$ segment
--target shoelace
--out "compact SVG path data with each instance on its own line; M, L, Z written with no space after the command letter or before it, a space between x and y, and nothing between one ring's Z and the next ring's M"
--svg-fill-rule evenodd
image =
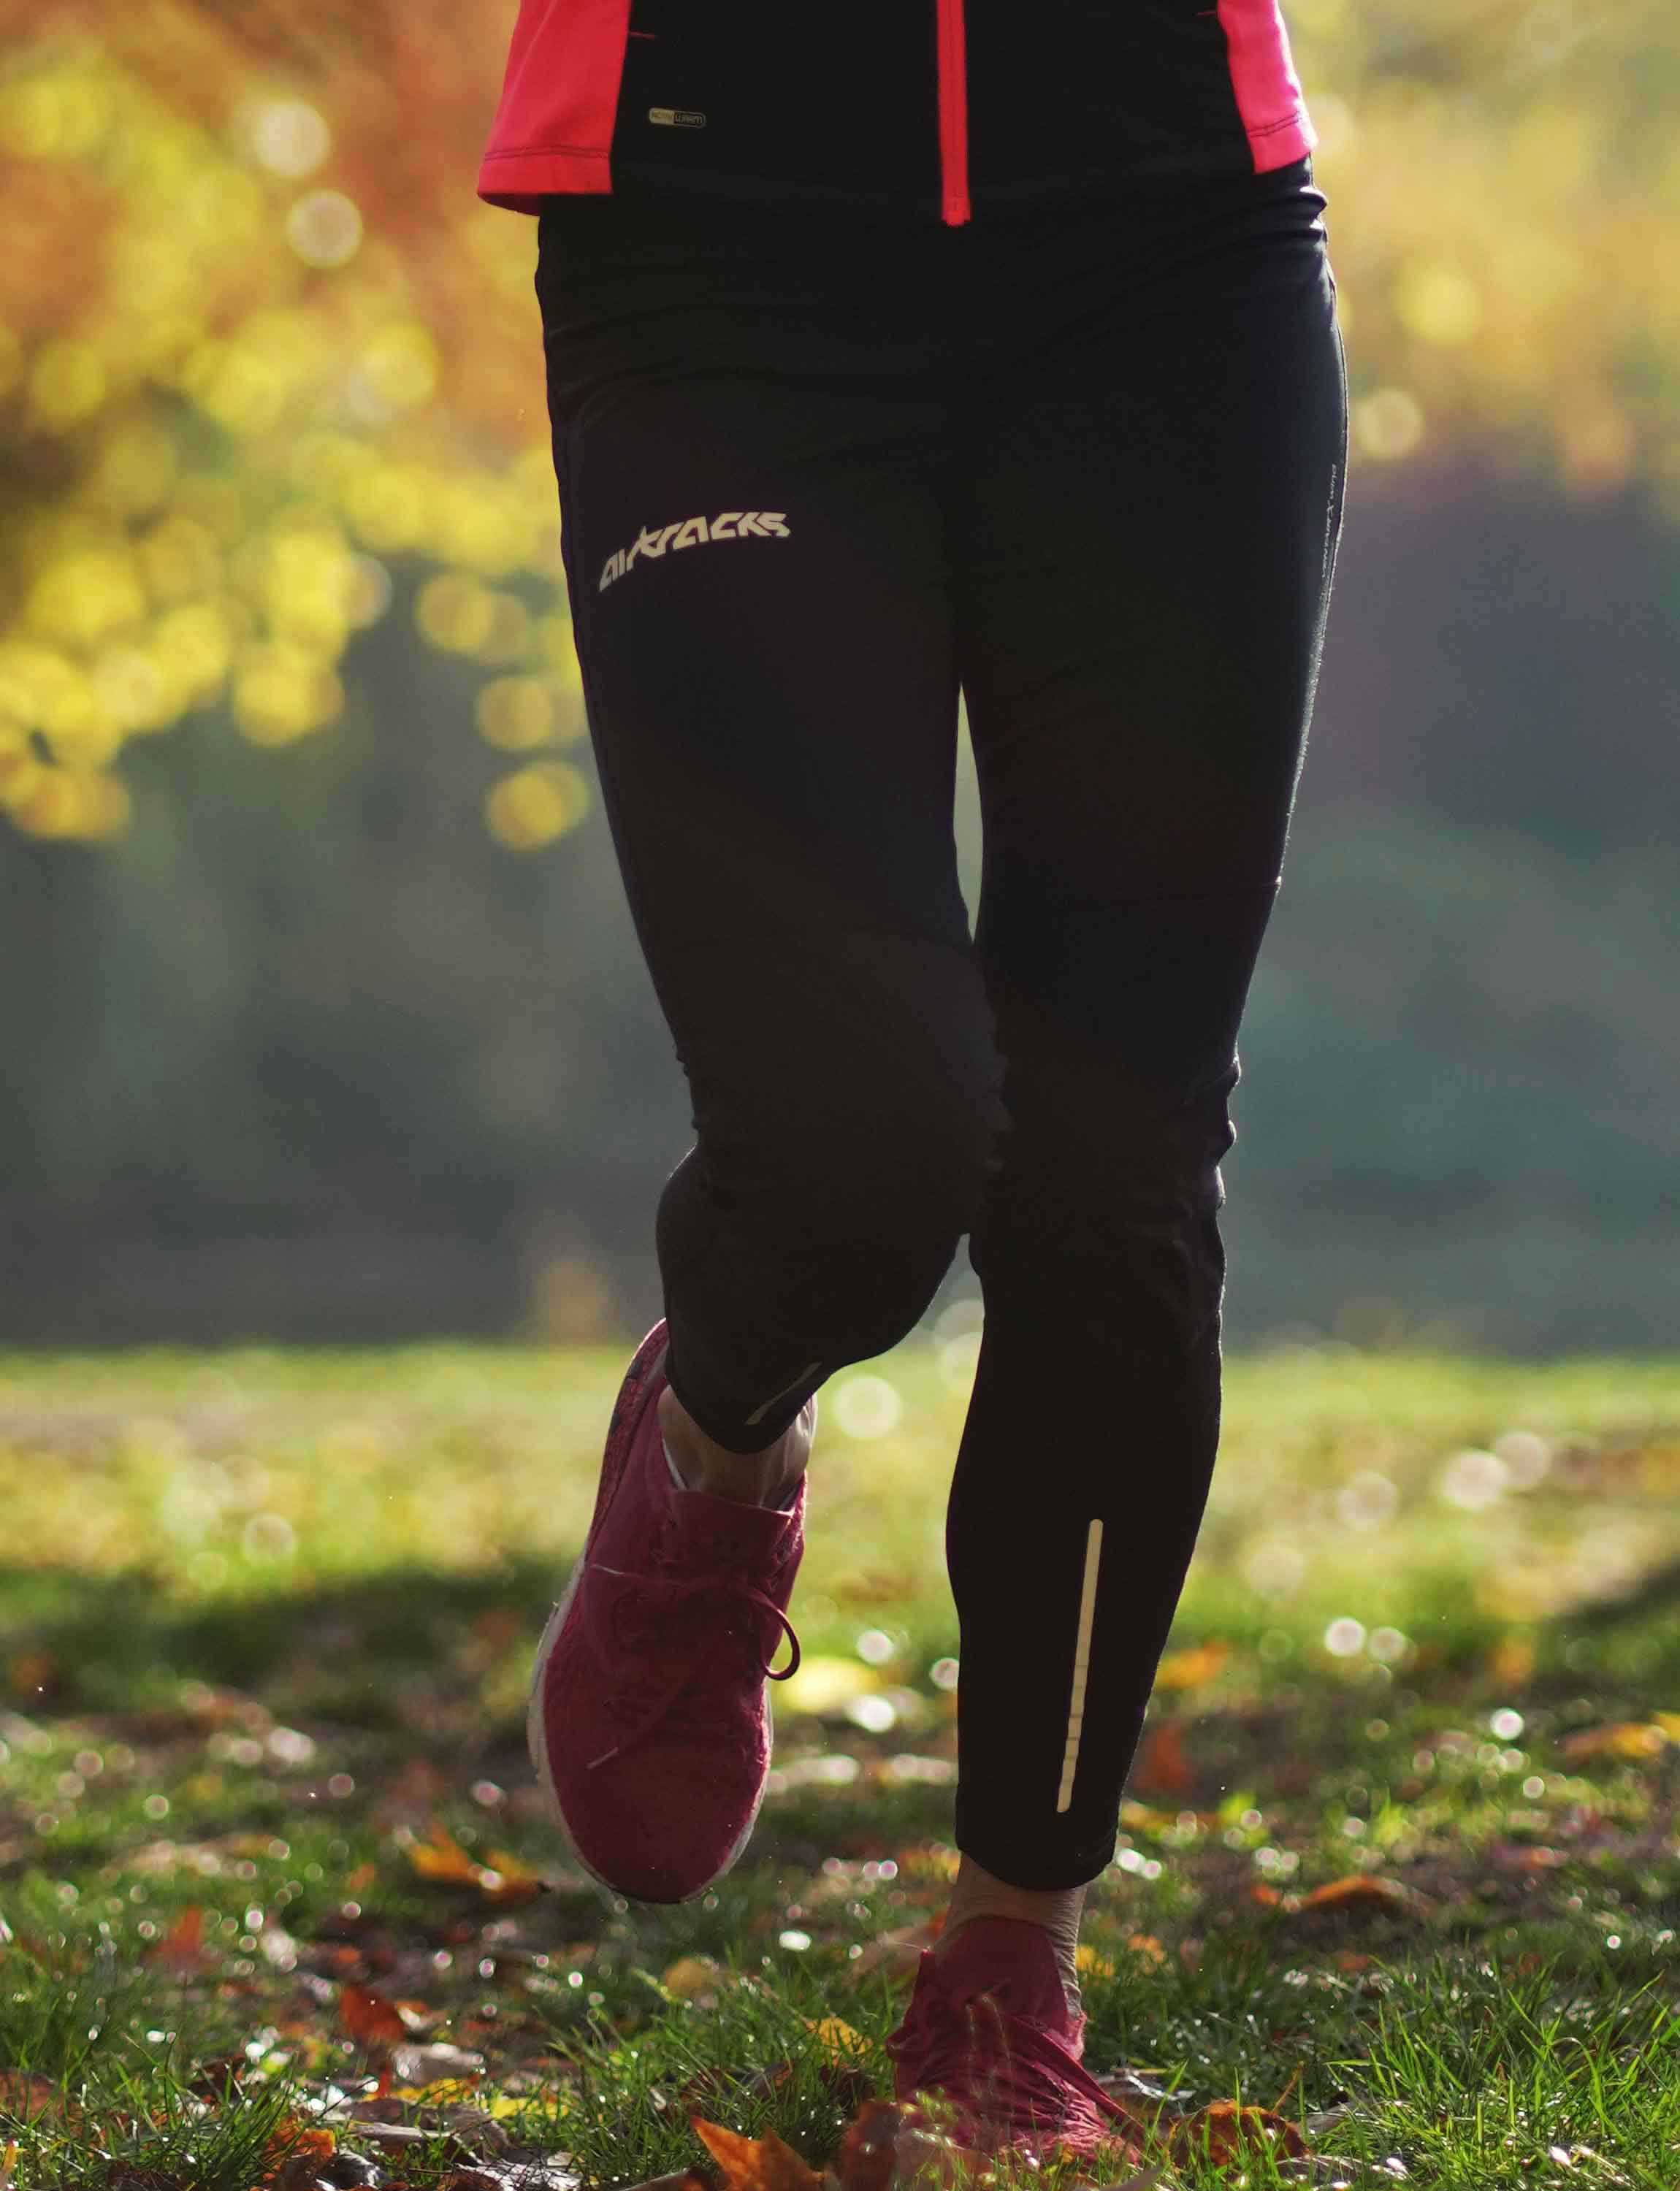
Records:
M658 1593L662 1607L662 1618L668 1618L681 1602L704 1594L728 1593L746 1600L772 1617L789 1644L792 1654L789 1665L778 1671L755 1650L754 1655L764 1678L784 1682L797 1671L802 1656L798 1636L786 1613L768 1594L736 1573L720 1568L693 1575L669 1578L624 1570L593 1562L590 1571L635 1582L643 1592ZM670 1689L659 1697L612 1747L586 1764L590 1772L636 1744L663 1719L691 1684L692 1668Z
M943 2091L960 2103L965 2100L981 2110L982 2120L1005 2131L1051 2135L1066 2123L1070 2091L1095 2111L1098 2120L1128 2120L1123 2108L1047 2031L1001 2010L994 2000L982 1995L955 2007L937 1994L915 2005L902 2032L888 2043L891 2055L913 2060L920 2088L933 2096Z

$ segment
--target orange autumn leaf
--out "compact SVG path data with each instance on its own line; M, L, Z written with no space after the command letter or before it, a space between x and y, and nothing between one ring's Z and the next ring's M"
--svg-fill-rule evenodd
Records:
M1416 1900L1415 1892L1396 1880L1378 1874L1361 1873L1328 1881L1301 1897L1299 1908L1307 1910L1367 1906L1378 1906L1395 1909L1411 1907Z
M752 2138L712 2122L696 2114L691 2116L692 2125L720 2171L722 2191L822 2191L822 2177L772 2131L760 2138Z
M0 2120L13 2120L27 2122L46 2112L58 2097L58 2090L48 2078L38 2074L14 2069L0 2069Z
M313 2184L322 2172L322 2166L336 2154L336 2137L331 2129L304 2124L295 2117L287 2116L276 2126L267 2144L266 2156L270 2164L259 2183L271 2191L289 2191L292 2184Z
M1183 1795L1194 1785L1195 1774L1183 1748L1183 1729L1178 1722L1168 1720L1155 1726L1146 1739L1135 1774L1137 1784L1160 1792Z
M410 2029L397 2006L377 1991L347 1983L339 1989L339 2018L345 2033L358 2045L371 2051L386 2048L408 2039Z
M1307 2148L1296 2126L1273 2110L1221 2099L1208 2104L1174 2125L1168 2137L1169 2150L1181 2165L1204 2155L1218 2164L1241 2161L1263 2151L1299 2158L1306 2154Z
M487 1852L487 1863L480 1868L478 1884L481 1892L493 1900L502 1902L521 1902L532 1898L544 1891L542 1875L512 1852L494 1847Z
M1660 1755L1666 1747L1670 1738L1661 1723L1653 1722L1614 1722L1575 1731L1559 1741L1559 1754L1573 1761L1606 1756L1636 1761Z
M1535 1644L1526 1636L1513 1635L1501 1637L1489 1651L1487 1663L1489 1677L1501 1689L1509 1692L1520 1687L1531 1677L1536 1661Z
M900 2110L890 2102L874 2100L866 2102L847 2126L832 2167L842 2191L890 2191L897 2163L897 2146L902 2120Z
M1165 1653L1159 1662L1155 1675L1156 1687L1184 1689L1198 1687L1214 1678L1231 1656L1231 1646L1227 1641L1216 1638L1194 1647Z
M153 1943L146 1952L148 1961L184 1977L202 1972L209 1959L203 1943L203 1912L200 1906L193 1904L182 1911L168 1931Z
M424 1878L468 1884L476 1884L481 1866L440 1822L435 1819L429 1823L424 1840L411 1841L407 1851L413 1869Z
M501 1848L491 1852L489 1864L481 1864L435 1818L428 1825L424 1840L410 1840L407 1852L413 1869L423 1877L446 1884L473 1886L492 1900L513 1902L531 1899L543 1890L541 1876L515 1855Z

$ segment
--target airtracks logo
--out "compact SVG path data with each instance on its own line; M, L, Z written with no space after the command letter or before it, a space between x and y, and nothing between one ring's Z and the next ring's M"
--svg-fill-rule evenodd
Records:
M634 545L611 556L603 568L598 590L603 590L629 571L640 557L659 558L667 553L700 544L753 538L789 538L784 511L726 511L709 520L699 515L655 530L643 529Z

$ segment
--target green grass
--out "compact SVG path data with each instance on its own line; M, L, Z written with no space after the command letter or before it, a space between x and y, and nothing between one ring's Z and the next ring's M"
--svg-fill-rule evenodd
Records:
M520 1727L531 1648L585 1524L622 1350L0 1357L0 2151L15 2136L19 2191L251 2189L326 2109L345 2182L362 2151L413 2191L447 2184L466 2155L557 2155L590 2186L635 2182L699 2161L689 2108L752 2134L772 2127L817 2165L885 2065L907 1961L948 1876L955 1633L939 1546L945 1488L972 1364L960 1317L825 1388L812 1482L812 1545L794 1606L809 1670L778 1692L777 1776L749 1857L715 1896L675 1912L620 1906L563 1867L528 1781ZM1165 2183L1395 2182L1495 2191L1552 2182L1663 2187L1680 2182L1676 1943L1680 1898L1680 1362L1586 1361L1540 1367L1324 1349L1231 1362L1221 1470L1109 1869L1091 1896L1088 2058L1100 2074L1130 2067L1171 2115L1237 2097L1303 2125L1316 2171L1176 2160ZM482 2057L467 2085L424 2084L449 2057L397 2053L384 2100L365 2100L381 2063L345 2023L346 1986L410 2004L411 2045ZM465 1853L455 1879L426 1875L414 1851L441 1830ZM1393 1887L1338 1907L1313 1889L1365 1875ZM837 2016L862 2036L853 2057L812 2027ZM346 2097L422 2136L395 2146Z

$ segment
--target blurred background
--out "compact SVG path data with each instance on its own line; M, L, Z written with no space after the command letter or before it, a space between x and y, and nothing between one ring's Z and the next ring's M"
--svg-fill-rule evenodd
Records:
M635 946L593 775L561 573L534 297L535 225L474 196L513 11L510 0L0 2L0 1328L10 1345L616 1335L658 1314L652 1200L690 1139L686 1091ZM1233 1344L1314 1338L1541 1354L1671 1346L1680 1321L1674 751L1680 672L1680 43L1669 0L1296 0L1287 11L1314 120L1354 401L1347 518L1288 878L1245 1026L1227 1220ZM967 771L959 830L971 885L979 852ZM934 1312L977 1288L961 1257Z

